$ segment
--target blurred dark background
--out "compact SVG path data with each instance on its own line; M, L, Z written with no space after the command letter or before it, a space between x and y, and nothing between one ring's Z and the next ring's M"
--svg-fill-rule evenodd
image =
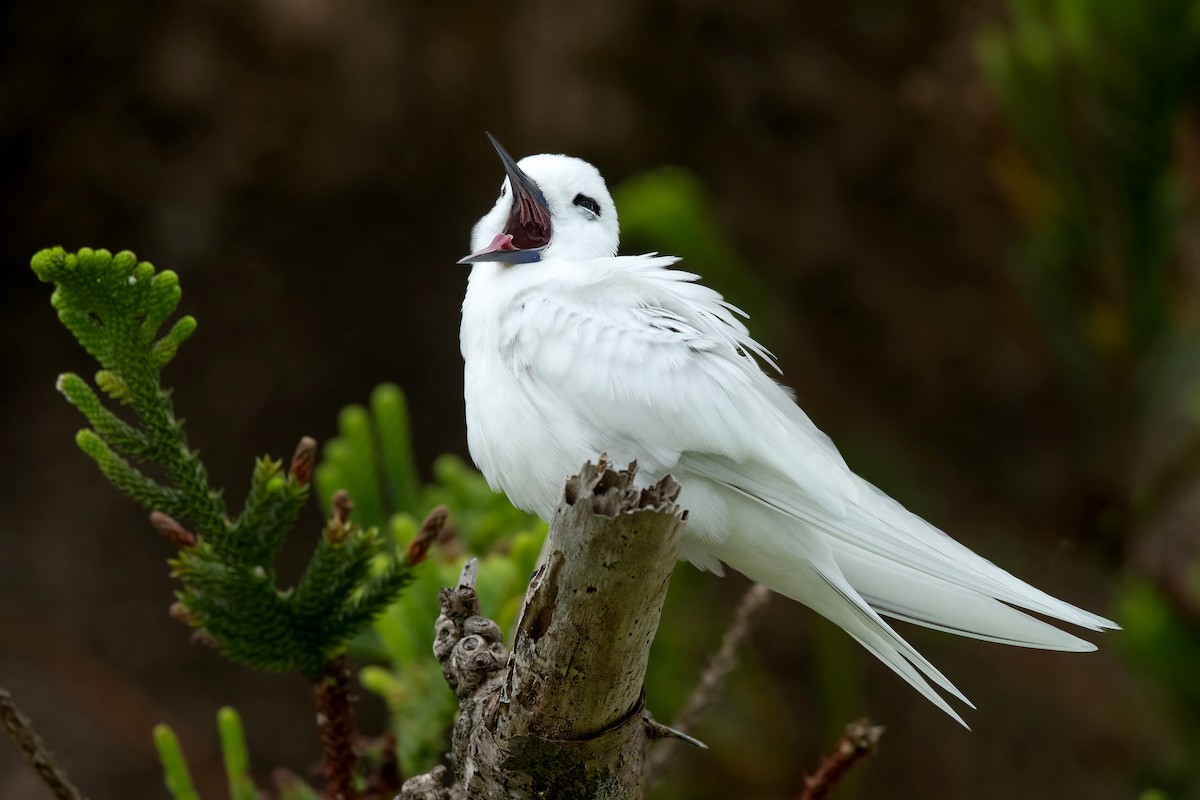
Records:
M1200 170L1194 4L1095 0L1107 18L1080 21L1086 3L980 2L623 2L570 5L307 0L77 3L48 0L8 4L0 14L0 584L0 684L12 690L72 775L93 799L165 796L149 733L154 722L169 721L212 786L215 708L232 703L244 714L256 769L305 772L318 755L306 685L234 666L189 643L187 629L168 618L170 547L72 444L82 420L53 390L57 373L94 369L55 317L27 261L42 246L125 248L181 276L184 308L201 326L166 374L193 441L236 508L255 454L289 455L300 435L330 438L340 409L386 379L400 383L411 401L419 461L465 450L458 326L469 227L491 203L502 175L482 130L493 131L514 155L564 151L594 161L615 188L668 164L695 178L728 253L715 285L754 312L751 329L776 353L802 404L862 474L958 538L1039 587L1127 624L1089 657L1025 652L913 630L911 639L979 705L967 734L807 611L778 599L748 648L744 675L700 732L715 750L686 756L670 796L788 798L850 717L866 714L889 727L882 750L845 796L954 797L1200 797L1200 607L1195 528L1200 348L1196 346L1197 187ZM691 576L719 601L698 621L676 606L664 626L722 628L744 581ZM0 744L0 798L48 798L11 746ZM365 696L364 725L382 725L379 703Z

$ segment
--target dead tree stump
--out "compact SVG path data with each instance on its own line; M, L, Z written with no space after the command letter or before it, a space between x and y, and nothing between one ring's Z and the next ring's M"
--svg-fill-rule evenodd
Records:
M615 472L601 457L599 465L588 464L569 481L550 528L548 557L530 582L511 655L505 650L498 625L480 615L474 588L474 561L466 565L458 588L442 590L434 650L448 682L459 698L460 714L453 733L453 775L443 767L406 781L399 800L529 799L634 800L641 798L646 740L665 730L647 719L642 688L648 656L677 556L685 515L675 503L680 486L670 477L642 490L633 485L637 465Z

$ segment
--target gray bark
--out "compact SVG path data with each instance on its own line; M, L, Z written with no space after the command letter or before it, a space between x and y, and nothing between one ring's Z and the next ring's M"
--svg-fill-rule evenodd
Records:
M646 741L670 733L646 715L642 688L650 645L657 629L686 516L675 503L680 487L669 477L646 489L633 488L635 465L617 473L601 459L598 467L589 463L569 481L551 526L548 557L530 582L511 655L505 649L498 625L480 615L474 588L474 561L468 564L456 589L443 589L434 649L447 680L459 698L460 715L453 732L453 774L442 768L406 781L399 800L463 800L467 798L570 798L574 800L634 800L641 799Z

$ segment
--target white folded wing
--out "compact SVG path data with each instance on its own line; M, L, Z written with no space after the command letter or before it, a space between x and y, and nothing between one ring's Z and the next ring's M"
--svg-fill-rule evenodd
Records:
M675 258L638 256L555 264L552 279L539 280L535 271L506 305L500 339L502 357L545 407L566 415L585 430L583 459L605 450L616 458L637 458L651 478L671 471L698 501L721 506L708 520L693 509L691 554L702 565L713 566L717 558L833 620L956 720L963 721L929 685L928 680L966 702L961 693L883 621L880 614L960 635L1027 647L1074 651L1092 650L1095 646L1015 609L1025 609L1093 630L1117 628L1115 623L1057 599L1010 575L911 513L850 471L833 444L759 365L758 359L774 367L770 354L752 339L733 308L689 273L669 269ZM751 531L730 523L767 520Z

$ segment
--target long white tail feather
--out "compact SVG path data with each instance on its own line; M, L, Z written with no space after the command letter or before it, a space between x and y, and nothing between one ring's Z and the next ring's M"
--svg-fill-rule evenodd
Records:
M1111 621L1053 597L1018 579L981 557L888 498L860 478L864 505L848 505L845 517L837 517L805 501L793 491L788 496L786 483L757 478L749 488L745 473L719 457L688 454L680 463L696 473L720 482L736 492L796 520L806 523L851 547L961 587L973 593L986 595L1009 604L1096 631L1120 627Z
M833 544L835 559L849 582L870 605L881 614L908 622L962 636L1027 648L1074 652L1088 652L1096 649L1095 645L1002 603L987 595L969 590L864 552L851 550L839 542Z
M936 668L888 625L847 580L823 543L818 540L797 569L797 559L787 557L787 552L798 541L808 538L804 531L793 527L790 535L779 535L783 530L767 531L760 541L763 547L755 551L726 550L721 553L722 559L730 566L777 592L809 607L846 631L897 674L948 715L967 728L962 718L937 691L930 682L973 708L969 699Z
M998 596L1001 600L1095 631L1119 629L1119 624L1061 600L1017 578L976 553L906 509L896 501L868 482L856 476L865 497L870 498L875 519L948 554L956 564L969 565L1006 588L1013 595L1013 599Z
M930 662L897 633L875 612L848 582L839 570L827 568L817 565L816 570L821 579L844 601L840 608L851 613L861 624L853 626L882 642L885 647L893 650L940 687L964 703L973 708L971 701ZM847 622L845 614L838 614L844 626Z
M776 591L809 606L843 629L887 666L945 713L960 724L969 728L963 719L930 684L929 680L972 708L973 704L939 671L913 648L876 614L835 569L824 569L814 566L818 581L803 581L799 593L788 587L771 587Z
M703 465L705 477L685 484L695 491L700 480L742 505L734 527L755 531L754 548L747 550L737 546L748 539L710 543L706 551L749 577L809 607L841 627L912 686L960 724L966 724L935 687L971 706L970 701L935 667L883 620L880 614L959 635L1016 646L1074 652L1093 651L1092 644L1013 608L1012 604L1088 628L1115 627L1112 623L1048 596L982 559L958 559L934 546L955 542L914 516L904 520L907 536L873 515L858 516L850 505L846 519L821 517L799 504L767 502L726 480L726 466L711 458L711 463L688 456L688 469ZM872 538L854 526L874 524L874 540L887 543L883 553L867 545ZM878 534L886 526L888 536Z
M873 641L856 633L849 627L845 627L846 632L873 655L892 670L938 708L969 731L970 727L965 721L928 683L895 649ZM874 640L879 637L869 637Z

